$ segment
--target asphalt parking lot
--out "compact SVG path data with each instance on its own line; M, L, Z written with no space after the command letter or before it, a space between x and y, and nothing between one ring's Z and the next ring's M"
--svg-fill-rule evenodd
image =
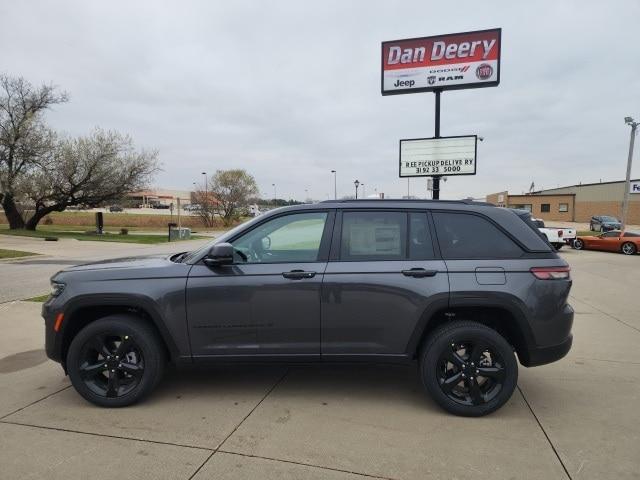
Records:
M456 418L441 411L420 389L415 368L391 366L232 367L206 370L170 371L158 390L144 404L110 411L90 405L74 392L59 365L47 360L43 351L43 324L38 303L10 301L0 304L0 477L11 479L101 478L176 479L247 479L348 479L369 478L416 479L519 478L544 479L640 479L640 316L640 256L563 249L561 254L571 263L574 282L571 301L576 311L573 348L568 357L555 364L520 371L519 385L508 405L492 415L480 419Z

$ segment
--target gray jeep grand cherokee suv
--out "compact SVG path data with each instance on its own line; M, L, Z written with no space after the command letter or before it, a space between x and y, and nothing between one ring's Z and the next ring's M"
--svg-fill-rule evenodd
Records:
M47 356L61 363L79 394L97 405L112 407L126 406L149 394L159 382L166 362L185 364L209 362L349 362L418 362L423 385L442 408L457 415L480 416L498 409L510 398L517 382L517 358L524 367L560 360L571 348L573 312L567 301L571 285L569 268L531 224L529 214L480 203L445 201L358 200L328 202L277 209L243 224L196 251L174 255L111 260L67 268L52 277L52 295L44 305Z

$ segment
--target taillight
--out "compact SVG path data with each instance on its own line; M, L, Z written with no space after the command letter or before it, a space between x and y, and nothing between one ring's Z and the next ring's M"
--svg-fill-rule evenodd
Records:
M549 280L568 279L570 276L570 266L560 266L558 267L532 267L530 270L531 272L536 278L544 280Z
M560 230L558 232L558 237L562 237L563 236L563 232L564 231Z

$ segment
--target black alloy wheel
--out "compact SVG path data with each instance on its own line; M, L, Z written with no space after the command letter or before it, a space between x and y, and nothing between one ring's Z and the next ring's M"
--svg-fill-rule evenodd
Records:
M469 321L455 321L440 326L429 336L422 350L420 367L423 384L434 400L448 412L463 416L483 416L497 410L509 400L517 384L518 370L513 348L498 332L480 323Z
M74 337L69 348L66 365L72 383L77 392L87 400L97 405L107 407L120 407L132 404L149 394L161 379L165 362L165 350L161 340L153 327L140 318L130 315L113 315L95 321L87 325Z
M80 356L79 370L83 381L89 390L98 395L110 398L121 397L129 393L140 384L144 371L144 357L138 344L130 335L114 333L112 334L98 334L92 337L83 347Z
M452 342L449 348L442 353L438 362L437 373L437 379L440 387L445 395L453 401L462 405L483 405L493 400L503 387L506 375L504 361L499 354L491 346L479 341L464 340Z

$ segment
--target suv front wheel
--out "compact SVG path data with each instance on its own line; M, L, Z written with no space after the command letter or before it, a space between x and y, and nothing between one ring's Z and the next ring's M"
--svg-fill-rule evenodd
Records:
M71 382L78 393L94 404L105 407L123 407L134 403L150 393L161 379L165 363L165 355L164 348L155 330L141 319L131 315L113 315L94 321L80 331L71 342L67 357L67 368Z
M422 350L420 368L423 385L435 401L443 408L453 414L472 417L486 415L498 409L508 401L516 387L518 374L517 362L511 345L496 331L479 323L468 321L456 321L440 326L428 337Z

